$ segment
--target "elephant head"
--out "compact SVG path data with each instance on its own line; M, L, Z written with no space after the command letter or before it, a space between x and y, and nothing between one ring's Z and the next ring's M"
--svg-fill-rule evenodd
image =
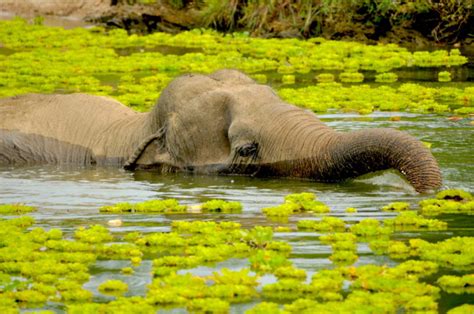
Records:
M241 72L230 70L222 70L209 75L184 75L174 80L162 93L155 107L149 114L147 127L153 130L126 162L126 168L145 167L160 167L163 172L178 171L190 171L198 173L239 174L243 175L306 178L317 181L334 182L356 177L369 172L393 168L402 173L419 193L438 188L441 183L440 171L436 161L429 150L418 140L406 133L392 129L373 129L351 132L337 132L320 121L313 113L286 103L280 99L270 87L258 84Z

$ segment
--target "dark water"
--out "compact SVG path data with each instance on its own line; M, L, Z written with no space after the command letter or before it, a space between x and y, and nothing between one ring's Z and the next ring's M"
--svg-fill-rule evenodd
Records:
M60 227L68 234L78 226L97 223L104 224L110 219L121 218L124 222L124 226L112 228L113 232L121 233L133 231L156 232L169 230L170 221L177 219L193 219L234 220L248 227L258 224L267 225L282 225L268 220L260 213L261 208L282 203L285 194L301 192L313 192L331 207L332 215L341 217L349 221L356 221L369 217L383 219L393 214L380 212L379 207L395 201L407 201L415 206L419 200L433 195L419 195L395 172L387 171L339 184L326 184L305 181L240 177L197 176L184 174L166 175L143 171L131 172L113 168L86 168L40 166L21 168L0 168L0 203L24 203L38 206L40 210L32 215L41 227ZM358 115L338 114L320 116L326 123L339 130L353 130L362 128L393 127L405 130L422 140L431 143L433 153L440 163L445 187L473 191L474 181L474 133L469 119L453 122L442 116L420 115L401 113L375 113L362 118ZM104 215L98 213L98 208L103 205L126 201L133 202L174 197L184 204L198 203L213 198L241 201L244 209L242 214L197 214L169 216L153 215ZM276 233L276 238L288 241L293 247L292 260L295 265L307 270L310 275L320 269L334 267L328 258L331 248L316 241L316 233ZM144 261L133 276L121 275L119 270L128 262L118 261L98 261L93 270L94 277L84 286L95 293L97 300L108 300L97 292L97 285L107 278L117 278L126 281L130 287L129 295L143 295L150 278L151 261ZM402 237L419 237L438 240L455 235L474 236L472 216L446 217L450 227L449 231L434 233L414 233L398 235ZM397 263L386 257L373 255L366 244L359 244L357 265L372 263L393 265ZM223 267L237 269L248 266L247 260L233 259L217 265L217 268L201 267L191 270L194 274L205 275ZM444 295L440 304L441 312L456 305L468 302L468 297ZM234 306L233 311L238 314L251 305ZM356 207L359 213L349 214L344 212L347 207ZM269 283L276 279L272 276L264 276L260 282ZM392 115L401 116L401 121L394 122L389 120ZM289 224L294 225L297 219L291 218Z

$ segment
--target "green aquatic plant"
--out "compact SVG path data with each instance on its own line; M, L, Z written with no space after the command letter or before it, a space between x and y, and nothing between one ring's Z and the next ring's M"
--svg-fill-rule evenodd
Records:
M93 244L98 243L109 242L113 240L113 236L111 235L109 230L105 227L101 225L93 225L88 228L84 227L78 227L74 234L75 238L79 241Z
M374 71L383 74L394 69L416 66L441 67L463 65L467 60L458 50L410 53L407 49L392 45L365 45L360 43L323 40L315 37L308 41L293 39L267 39L255 38L239 33L224 35L211 30L192 30L173 35L157 32L144 36L130 35L119 29L107 31L99 27L88 29L77 28L68 30L40 25L32 25L23 20L19 20L1 21L0 41L5 48L12 49L14 53L0 57L0 82L0 98L32 92L52 93L57 92L83 92L111 96L139 111L147 111L153 106L161 91L171 79L185 72L209 73L220 68L236 68L255 76L258 81L265 82L266 76L263 71L284 72L284 82L294 83L295 73L306 73L313 71L342 71L341 80L360 80L362 74L354 71ZM337 87L327 83L318 87L318 93L313 95L307 90L296 89L287 100L288 93L281 93L287 101L319 111L334 109L367 113L376 110L402 110L426 112L443 112L456 111L465 115L472 111L472 94L458 88L457 97L438 99L436 90L431 98L419 103L410 96L419 96L427 88L417 85L417 93L405 94L403 87L395 91L382 86L367 91L365 87L347 88ZM162 46L183 48L186 53L181 55L157 52ZM318 74L318 82L334 81L329 73ZM384 80L394 81L393 73L389 73Z
M285 84L295 84L295 80L296 81L295 75L287 74L288 75L283 75L282 78L282 83Z
M366 238L371 238L383 236L387 236L391 235L392 231L386 227L381 225L380 221L370 218L366 218L351 226L350 227L350 231L354 234L363 239Z
M410 204L405 202L394 202L382 207L382 210L385 211L393 211L397 212L409 210L410 208Z
M343 250L341 251L336 251L332 253L329 257L330 258L328 259L337 264L349 265L352 264L358 260L358 258L357 254L356 254L350 250Z
M226 201L222 200L211 200L202 204L202 210L206 212L212 212L233 213L240 213L242 210L242 206L240 202L231 201L231 202Z
M397 81L398 79L398 78L397 74L390 72L386 72L388 73L380 73L375 76L375 81L381 83L392 83Z
M276 269L273 274L279 279L289 278L301 280L305 280L307 278L307 274L305 270L304 269L300 269L293 266L284 266Z
M474 243L474 237L452 237L440 242L432 243L419 239L409 239L409 245L412 256L415 256L422 260L432 261L437 263L442 266L457 269L472 269L474 266L474 252L470 249Z
M405 306L404 305L405 310L409 313L417 313L421 312L426 313L434 313L432 314L438 313L438 305L436 301L433 297L429 296L420 296L414 298L407 302Z
M322 202L317 200L315 194L306 192L302 193L290 194L285 197L285 203L279 205L274 207L263 208L262 211L264 214L270 217L287 217L293 214L306 212L321 213L326 213L330 211L329 207Z
M339 76L340 81L346 83L358 83L363 82L364 78L364 76L362 73L356 72L342 72Z
M446 222L440 220L434 219L430 219L424 218L413 211L407 211L405 212L401 212L397 217L389 219L384 220L384 224L385 226L399 230L421 230L425 229L430 230L446 230L448 226Z
M424 215L438 215L444 213L460 213L471 214L474 210L474 201L472 196L469 192L461 190L455 189L445 190L437 193L436 199L426 199L419 202L420 208L420 212Z
M193 268L199 265L202 261L200 257L196 256L175 256L167 255L169 256L164 256L153 260L153 266L158 268L163 267L170 267L178 269Z
M258 250L251 257L250 255L249 261L252 269L258 273L271 273L277 270L278 268L292 265L291 261L287 259L285 255L271 251L265 250Z
M122 294L128 291L128 285L124 282L120 280L108 280L98 285L98 289L101 293L108 294L115 294L117 293Z
M447 71L442 71L438 73L438 81L441 82L450 82L452 80L451 75L451 73Z
M342 219L335 217L324 217L319 220L299 220L297 224L298 229L304 231L332 232L345 231L346 227L346 223Z
M120 203L110 206L104 206L99 209L100 212L111 213L118 213L129 212L144 213L142 212L151 213L166 213L164 214L181 213L186 212L186 206L179 204L177 200L173 199L167 199L163 200L151 200L138 203L134 204L126 203Z
M437 279L437 283L443 290L449 293L455 293L460 294L465 293L474 294L474 274L470 274L466 275L460 276L445 275Z
M456 201L451 199L446 200L444 199L427 199L419 202L421 214L426 215L435 216L440 214L447 213L454 214L452 213L471 214L474 212L474 200L472 200L465 202Z
M193 313L228 313L230 308L229 303L223 300L216 298L203 298L201 299L193 299L188 302L186 307L189 312Z
M214 272L211 278L215 284L228 285L242 285L247 286L254 287L258 286L258 276L253 276L249 274L249 269L242 269L238 271L233 271L226 268L222 268L219 272Z
M273 313L277 314L284 313L280 308L280 305L276 303L270 302L261 302L245 312L245 314L268 314Z
M316 296L314 290L311 285L302 282L302 281L294 279L280 279L276 283L268 284L263 286L262 293L265 298L273 299L278 300L295 300L304 297L305 295L312 296Z
M293 214L298 213L300 212L300 208L297 204L291 203L284 203L286 204L281 204L277 206L264 208L263 207L262 211L266 216L271 217L287 217Z
M268 80L267 75L263 74L255 74L251 76L253 77L252 78L257 82L261 84L266 84Z
M333 74L329 73L322 73L315 76L316 80L320 83L325 83L334 82L335 80L335 78Z
M0 214L22 214L37 211L37 208L35 207L22 204L0 204Z
M447 313L450 314L469 314L473 313L474 309L474 305L472 304L465 304L458 306L449 310Z
M458 189L447 189L449 190L444 190L437 193L436 196L437 199L444 200L465 201L469 201L473 200L473 196L470 192Z
M357 213L357 209L353 207L349 207L347 208L346 208L345 212L348 213Z
M92 292L88 290L81 288L77 288L79 289L65 291L61 292L61 298L64 302L68 303L69 302L87 302L92 300L93 296Z

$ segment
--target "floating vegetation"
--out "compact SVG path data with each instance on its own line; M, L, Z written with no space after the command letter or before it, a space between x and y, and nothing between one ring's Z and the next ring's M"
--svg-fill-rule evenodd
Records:
M459 306L452 309L447 312L449 314L468 314L473 313L474 309L474 305L472 304L466 304Z
M134 204L126 203L119 203L114 205L108 206L104 206L99 209L100 212L109 213L137 213L141 212L154 213L163 213L167 214L182 213L186 212L186 206L179 204L177 200L173 199L166 199L164 200L151 200L138 203Z
M437 312L440 289L432 284L432 277L438 274L440 267L470 271L474 268L473 237L456 237L437 242L431 242L414 238L402 241L390 237L398 230L445 230L447 226L443 220L427 219L408 209L408 204L388 204L388 211L400 211L398 216L380 221L369 218L350 224L339 218L326 216L318 220L298 220L298 229L307 231L328 232L313 239L331 247L333 253L324 255L340 267L318 271L308 280L306 271L292 265L290 243L274 240L274 227L256 225L245 229L240 223L229 221L171 221L171 231L146 233L133 232L116 235L103 225L79 226L72 235L55 228L47 230L34 226L34 220L27 216L0 221L0 309L40 308L49 302L64 303L70 313L105 312L132 312L139 307L141 312L155 312L159 309L183 308L195 312L229 312L232 304L268 299L279 303L264 302L247 311L254 314L265 311L294 313L309 311L348 311L361 309L384 313L410 312ZM130 260L132 265L152 259L152 280L143 296L121 297L106 303L92 303L93 293L82 286L91 279L90 272L96 260ZM367 241L375 254L384 254L396 260L407 260L392 267L384 265L339 266L351 264L358 260L357 241ZM437 285L449 293L471 293L474 282L472 273L460 276L444 275L435 280ZM206 276L192 275L192 269L201 265L211 266L232 258L248 259L249 267L236 270L223 268ZM288 194L284 203L296 205L300 212L310 211L313 206L321 206L312 193ZM471 195L462 191L443 191L433 201L467 204L473 199ZM98 286L99 292L118 296L128 291L128 285L120 280L107 280ZM225 208L231 202L211 201L206 211L223 212L234 212L235 208ZM259 274L271 273L279 279L276 283L262 285L259 281ZM133 277L134 268L126 266L117 271ZM451 311L470 310L468 306ZM285 226L284 231L293 230ZM191 273L181 273L186 269ZM242 208L239 202L235 207ZM281 300L288 304L280 305Z
M305 270L304 269L300 269L293 266L284 266L276 269L274 273L275 276L280 279L286 278L290 278L295 279L304 280L307 278L307 274Z
M307 231L328 232L335 232L344 231L346 228L346 223L342 219L335 217L324 217L319 220L298 220L297 226L299 230Z
M375 219L370 218L366 218L351 226L350 229L352 233L363 239L367 238L371 238L384 236L388 236L392 234L392 230L386 226L382 226L381 222Z
M282 83L285 84L293 84L297 81L296 80L294 75L286 74L288 75L283 75L282 78Z
M242 207L241 203L233 201L232 202L228 202L223 200L211 200L202 204L202 210L206 212L232 213L239 213L242 211Z
M451 77L451 73L447 71L442 71L438 73L438 81L441 82L450 82L452 78Z
M108 294L122 294L128 291L128 285L124 282L120 280L108 280L98 285L98 289L101 293Z
M437 283L443 290L449 293L454 293L458 294L467 293L474 294L474 274L467 274L469 275L459 276L445 275L437 279Z
M37 208L32 206L28 206L23 204L0 204L0 214L20 214L29 213L37 210Z
M357 209L353 207L349 207L347 208L346 208L345 212L348 213L357 213Z
M436 195L436 199L427 199L423 200L419 203L420 207L420 212L425 215L438 215L444 213L457 213L472 214L474 211L474 201L472 196L469 192L461 190L451 189L453 190L445 190L440 192Z
M457 189L451 189L449 190L445 190L437 193L436 196L437 199L451 200L460 201L468 201L473 200L473 198L472 194L466 191Z
M292 194L285 196L285 203L279 205L274 207L263 208L262 212L269 217L287 217L293 214L299 213L310 212L319 214L320 213L328 213L330 210L330 208L322 202L317 200L315 194L311 193L300 193L296 194Z
M344 72L339 75L339 77L340 81L346 83L358 83L363 82L364 78L364 76L362 73L356 72Z
M396 212L405 211L409 209L410 209L410 204L405 202L394 202L382 207L382 210L385 211L394 211Z
M67 30L57 27L47 27L37 23L29 24L24 20L17 18L10 21L0 21L0 42L4 48L13 50L12 54L0 55L0 98L34 92L45 93L64 93L81 92L110 96L139 111L148 111L155 103L162 89L174 78L185 72L210 73L221 68L235 68L253 76L259 82L268 82L267 72L277 72L282 74L281 83L292 84L299 80L295 73L323 72L315 77L320 84L306 88L284 88L278 92L286 101L319 112L325 112L331 109L368 113L377 110L468 114L473 112L473 88L430 88L415 84L403 84L397 88L382 86L371 88L365 85L343 87L334 81L336 76L343 82L362 82L367 72L376 74L375 81L391 83L397 80L396 70L414 67L444 68L461 66L468 61L458 49L411 52L394 44L366 45L355 42L334 41L317 38L307 40L289 39L264 39L251 37L246 33L223 34L210 30L195 29L174 35L158 32L144 36L132 35L121 29L107 31L99 26L88 29L78 28ZM183 50L181 55L159 52L161 47L179 47ZM445 80L445 71L440 71L440 80ZM339 72L334 74L327 71Z
M381 73L376 75L375 77L375 81L381 83L392 83L397 81L398 79L398 78L397 74L391 72L387 72L385 73Z
M406 211L400 213L397 217L390 219L384 220L384 225L399 230L424 230L422 229L431 230L446 230L448 226L446 222L435 219L428 219L418 215L415 211Z

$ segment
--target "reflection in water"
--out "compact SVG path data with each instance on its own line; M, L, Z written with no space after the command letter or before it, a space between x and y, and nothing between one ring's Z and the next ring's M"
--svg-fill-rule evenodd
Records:
M313 192L332 208L332 215L342 217L351 223L368 217L381 218L394 215L378 211L380 207L394 201L406 201L414 205L420 200L432 195L418 195L396 172L388 171L337 184L324 184L315 182L270 178L201 176L185 174L162 175L148 171L131 172L114 168L88 168L45 166L34 166L22 168L0 167L0 203L24 203L37 206L41 209L33 215L41 227L61 227L69 236L78 225L98 223L104 224L108 220L118 218L124 220L124 226L111 229L116 235L132 231L151 232L168 232L170 221L178 219L191 219L238 220L245 227L251 227L257 224L282 225L277 222L269 222L260 213L261 208L280 204L287 193ZM472 128L469 121L450 122L445 117L399 113L375 113L363 118L357 115L337 114L320 116L329 125L339 130L350 130L362 128L393 127L405 130L424 141L431 143L433 153L440 163L446 187L472 190L474 179L474 164L472 159L474 143ZM203 214L166 216L156 215L106 215L97 213L100 206L120 202L139 202L147 199L175 198L185 204L199 203L212 198L241 201L245 211L241 214ZM293 247L292 260L296 266L306 269L310 274L321 269L335 267L328 259L331 248L316 241L318 233L278 233L275 238L287 240ZM143 295L150 278L150 264L144 263L133 276L122 276L118 270L124 265L121 261L97 262L94 271L94 276L85 287L94 292L99 301L107 299L97 293L97 287L105 278L123 278L131 287L129 295ZM402 239L408 237L421 237L438 240L455 235L473 235L472 224L464 218L446 216L450 230L443 233L403 234L397 235ZM390 265L396 263L387 257L372 255L367 245L359 245L360 258L355 265L373 263ZM247 266L247 260L230 260L219 266L237 269ZM208 274L216 268L199 267L190 271L200 274ZM347 214L343 211L348 207L357 207L358 214ZM250 305L245 304L232 308L235 313L241 312ZM391 122L389 117L395 115L401 116L401 121ZM266 276L263 281L272 283L272 276ZM294 217L289 220L293 224L302 217ZM453 306L442 303L441 309ZM450 298L445 298L448 303L454 301ZM468 302L461 299L454 302Z

